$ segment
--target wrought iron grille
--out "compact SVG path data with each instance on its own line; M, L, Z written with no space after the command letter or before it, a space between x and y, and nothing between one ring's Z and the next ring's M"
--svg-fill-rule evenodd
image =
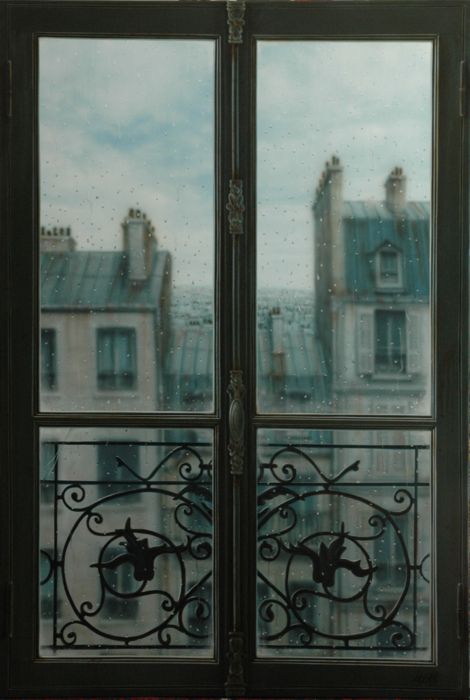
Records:
M361 652L376 652L378 657L429 652L429 613L431 601L430 570L430 552L431 495L429 480L420 473L420 459L428 445L271 444L262 446L261 451L269 457L260 463L258 486L258 647L260 655L305 654L325 656L354 656ZM374 464L380 451L404 462L398 475L382 470L373 478ZM349 452L363 450L370 467L361 469L361 459L342 466L338 463Z
M53 455L41 481L41 565L40 596L42 649L63 650L156 649L171 654L191 649L193 654L211 655L213 631L212 570L213 539L212 450L210 443L134 442L131 446L135 453L144 448L156 456L156 462L138 467L129 463L129 442L48 442L44 454ZM106 474L100 476L94 457L102 445L113 448L115 457Z

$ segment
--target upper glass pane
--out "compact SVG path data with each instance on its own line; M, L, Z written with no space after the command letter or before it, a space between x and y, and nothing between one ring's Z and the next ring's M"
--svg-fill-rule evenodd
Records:
M41 305L40 410L50 411L213 411L214 242L215 232L214 181L214 92L215 46L214 40L178 40L41 38L39 42L40 222L40 293Z
M315 413L428 415L432 410L431 367L430 259L432 166L433 78L432 41L258 41L257 48L257 381L258 410L263 413Z

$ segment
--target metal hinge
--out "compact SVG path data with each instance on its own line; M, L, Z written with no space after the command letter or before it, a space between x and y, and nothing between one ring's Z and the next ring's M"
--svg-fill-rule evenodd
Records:
M13 585L10 581L5 587L3 597L3 618L1 628L2 634L1 636L5 638L12 638L13 634Z
M229 29L228 42L232 44L239 44L243 43L243 29L245 22L244 17L246 5L245 0L227 0L227 22Z
M460 112L460 116L462 117L466 116L467 110L467 68L466 61L463 59L460 63L460 79L459 94Z
M456 623L457 631L457 638L460 640L466 638L466 628L465 609L464 590L464 586L460 581L457 585L457 625Z
M229 233L233 235L239 235L243 234L244 226L244 216L245 208L243 190L243 180L229 180L229 190L228 199L226 207L228 214Z
M7 118L11 120L12 114L12 104L13 88L12 81L13 83L12 68L12 61L8 59L6 66L6 81L7 85L6 90L6 110Z
M10 640L13 636L14 606L14 591L13 582L10 581L8 586L9 592L8 596L9 604L9 629L8 631Z

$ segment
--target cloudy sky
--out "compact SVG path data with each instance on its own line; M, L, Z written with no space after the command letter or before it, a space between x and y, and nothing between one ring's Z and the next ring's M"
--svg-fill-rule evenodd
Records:
M266 41L259 44L258 54L258 273L260 284L270 285L274 274L281 275L283 287L313 287L312 203L315 190L325 163L334 154L340 157L344 168L344 198L348 200L384 200L384 180L394 166L403 166L408 179L408 199L429 201L431 188L431 150L432 50L429 42L343 42L339 41L293 42Z
M71 226L80 249L122 249L120 224L130 206L143 209L155 224L160 246L172 251L175 281L179 284L209 285L213 277L214 193L213 141L214 137L214 45L212 41L69 39L44 38L40 40L40 124L41 220L45 226ZM402 165L408 177L409 199L430 200L432 57L429 42L263 41L258 46L258 278L261 287L311 288L313 282L312 197L326 159L338 154L345 166L345 199L383 199L383 184L390 169Z
M155 226L160 247L173 251L173 276L182 284L210 284L213 276L214 200L214 45L213 41L161 40L69 39L42 38L40 42L40 162L41 224L47 226L70 226L80 249L122 250L121 223L130 207L143 209Z

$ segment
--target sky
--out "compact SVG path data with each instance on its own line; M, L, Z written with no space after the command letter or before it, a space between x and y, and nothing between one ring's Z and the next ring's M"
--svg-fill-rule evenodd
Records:
M215 44L211 41L40 38L39 122L40 128L40 196L41 226L70 226L79 249L123 250L121 224L130 208L141 208L154 223L159 247L173 252L173 276L181 284L210 285L213 279L214 201L214 66Z
M179 285L209 286L212 282L214 262L214 72L215 46L212 40L181 40L40 38L40 187L41 225L70 227L80 249L122 249L121 223L130 207L143 209L155 225L159 246L172 252L174 281ZM259 287L313 288L313 230L312 205L315 188L325 163L333 154L339 156L344 166L344 199L383 199L383 185L388 173L397 164L406 170L409 200L430 200L431 185L432 83L432 51L430 41L354 41L258 41L257 120L257 185L258 275Z
M280 275L282 288L313 288L313 230L312 207L315 190L326 161L336 154L344 167L344 200L383 200L385 179L395 165L403 167L407 178L408 200L429 200L431 188L432 82L432 52L430 42L262 41L258 48L257 130L258 134L257 170L258 220L258 277L260 286L271 286L274 273Z

